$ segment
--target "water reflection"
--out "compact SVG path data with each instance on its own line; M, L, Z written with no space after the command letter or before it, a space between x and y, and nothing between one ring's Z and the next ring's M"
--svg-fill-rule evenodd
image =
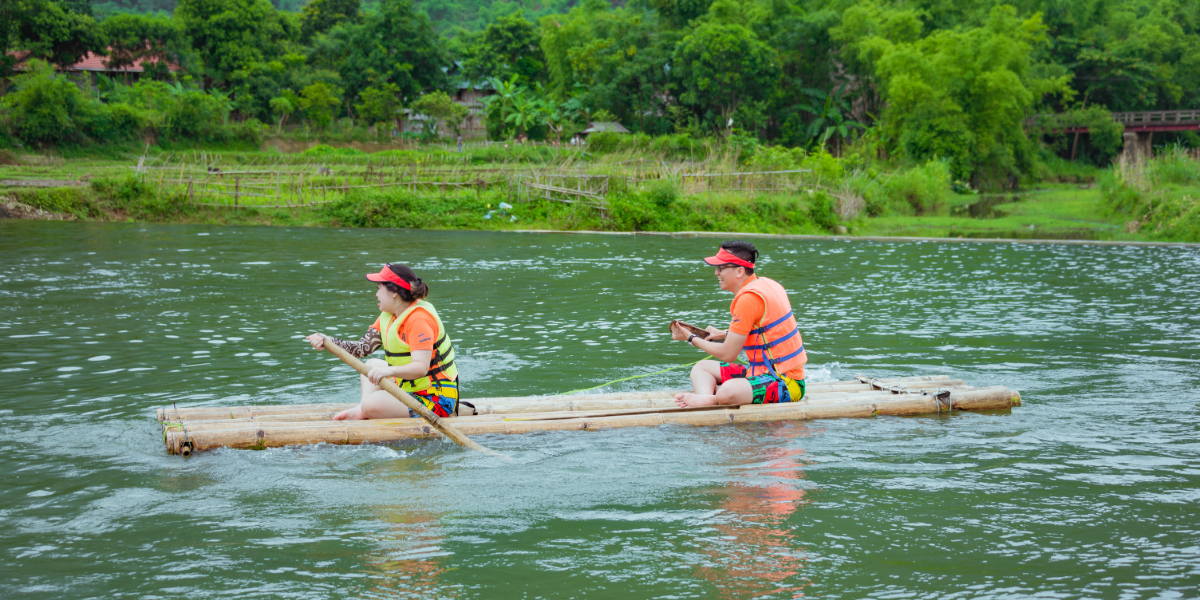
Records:
M730 456L736 461L745 460L748 466L730 468L732 479L724 488L711 493L725 496L718 506L731 517L715 527L721 534L708 539L708 565L696 569L697 575L713 584L721 598L735 599L784 594L793 597L801 596L810 583L804 574L808 557L806 548L799 544L793 531L796 512L809 502L802 481L806 477L803 470L806 464L805 451L795 442L812 434L804 423L778 423L767 426L766 431L757 430L743 439L742 450Z

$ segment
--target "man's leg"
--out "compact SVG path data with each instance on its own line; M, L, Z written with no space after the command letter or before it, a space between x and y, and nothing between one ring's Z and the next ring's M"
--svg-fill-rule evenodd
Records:
M734 376L745 373L745 368L737 365L722 366L718 361L703 361L692 368L691 376L694 392L677 394L675 400L680 407L692 407L718 405L748 404L753 401L753 390L746 378Z
M693 389L693 393L704 395L712 395L721 381L720 362L713 360L703 360L692 367L690 374L690 378Z

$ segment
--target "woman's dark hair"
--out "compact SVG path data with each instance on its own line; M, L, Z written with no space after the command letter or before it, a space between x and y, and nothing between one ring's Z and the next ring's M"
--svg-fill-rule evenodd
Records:
M753 263L757 263L759 253L753 244L745 241L728 241L721 244L720 247L741 259ZM753 268L745 268L746 274L751 276L754 272Z
M429 293L429 288L421 279L417 277L414 271L406 265L389 263L387 266L391 271L409 283L412 289L411 292L391 282L382 282L386 289L399 295L404 302L409 303L427 298Z

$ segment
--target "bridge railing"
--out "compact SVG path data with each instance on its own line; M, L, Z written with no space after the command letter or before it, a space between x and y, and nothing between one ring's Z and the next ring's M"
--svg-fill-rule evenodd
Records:
M1200 122L1200 110L1179 110L1175 111L1153 111L1112 113L1114 120L1127 125L1151 125L1174 124L1184 124Z
M1143 127L1169 125L1187 125L1200 123L1200 110L1178 110L1170 111L1112 112L1113 120L1129 127ZM1070 121L1065 114L1042 114L1025 119L1025 128L1032 128L1040 124L1047 129L1072 131L1082 127L1078 124Z

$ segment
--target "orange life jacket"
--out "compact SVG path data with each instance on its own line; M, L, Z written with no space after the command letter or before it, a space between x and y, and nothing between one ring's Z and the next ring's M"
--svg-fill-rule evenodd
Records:
M798 380L803 380L805 376L803 367L807 361L807 355L785 289L776 281L762 277L756 277L745 284L735 295L734 303L741 295L751 293L756 295L764 302L764 313L756 328L751 331L743 348L746 352L750 367L749 376L756 376L768 373L782 375Z

